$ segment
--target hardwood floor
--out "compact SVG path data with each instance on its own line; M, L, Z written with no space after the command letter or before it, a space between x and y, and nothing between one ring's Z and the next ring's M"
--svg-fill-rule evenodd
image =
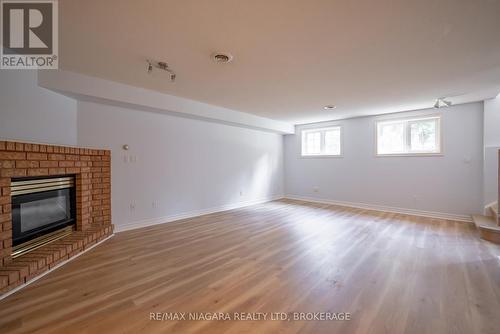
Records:
M122 233L15 294L0 302L0 333L323 333L500 333L500 246L479 239L472 224L293 201L276 201L269 203ZM336 312L350 312L351 321L150 321L150 312Z

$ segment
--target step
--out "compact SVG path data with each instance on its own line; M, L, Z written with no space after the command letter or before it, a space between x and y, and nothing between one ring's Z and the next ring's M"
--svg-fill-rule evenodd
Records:
M474 223L479 231L482 239L490 241L495 243L500 244L500 226L498 226L495 218L490 216L475 215L472 216Z
M490 209L491 214L492 212L493 217L496 217L497 221L497 225L499 224L498 217L498 203L495 204L489 207Z

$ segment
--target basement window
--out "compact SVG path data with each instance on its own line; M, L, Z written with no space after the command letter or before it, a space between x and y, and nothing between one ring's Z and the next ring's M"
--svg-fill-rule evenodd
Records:
M341 156L342 152L342 129L340 125L332 127L317 129L302 130L301 134L302 143L301 156Z
M407 155L411 156L426 155L438 155L442 153L441 142L441 117L439 116L432 116L413 118L395 119L384 121L378 121L376 124L376 148L378 156L401 156Z

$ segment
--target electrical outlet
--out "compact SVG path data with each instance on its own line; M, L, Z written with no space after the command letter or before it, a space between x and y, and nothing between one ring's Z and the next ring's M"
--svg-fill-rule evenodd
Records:
M152 203L152 207L155 209L159 207L159 202L158 200L154 200Z
M130 211L135 211L136 206L135 202L131 202L130 205Z
M319 187L315 186L314 185L313 190L316 194L317 193L319 192Z

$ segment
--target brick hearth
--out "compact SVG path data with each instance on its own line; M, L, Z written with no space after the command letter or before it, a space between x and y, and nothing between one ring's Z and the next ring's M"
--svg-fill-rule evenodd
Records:
M0 295L30 280L112 234L113 228L111 221L111 200L110 151L93 149L14 142L0 141ZM76 197L77 207L76 232L64 238L12 260L12 224L10 186L11 178L16 177L43 176L55 176L74 175L76 180Z

